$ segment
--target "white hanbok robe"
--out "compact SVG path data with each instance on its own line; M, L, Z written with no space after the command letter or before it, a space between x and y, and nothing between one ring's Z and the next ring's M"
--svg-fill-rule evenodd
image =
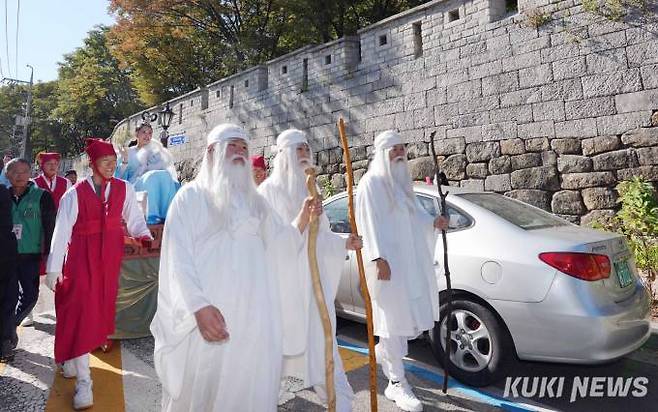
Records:
M286 260L299 253L302 240L297 228L279 223L277 216L272 212L263 222L238 205L231 209L231 228L218 231L214 222L214 209L205 190L193 181L178 192L172 204L165 226L161 253L158 307L151 328L155 340L154 365L163 387L163 411L275 411L277 407L282 357L281 311L276 280ZM197 327L194 313L207 305L213 305L220 310L226 322L230 339L220 343L210 343L204 340Z
M285 301L283 317L292 325L286 331L290 336L285 337L301 341L303 345L303 353L284 353L283 376L292 376L304 380L305 387L325 384L324 332L313 289L307 249L309 230L304 231L304 245L298 261L299 278L294 282L288 282L290 278L281 280L281 294ZM341 359L338 354L335 336L336 320L334 303L340 281L342 268L347 254L345 244L346 240L331 231L327 217L324 213L320 218L320 222L317 240L317 258L325 300L332 324L332 334L334 338L334 356L336 376L336 390L343 392L344 410L350 406L353 393L345 377ZM268 201L272 207L284 220L293 221L294 218L286 208L285 189L274 184L269 178L259 186L258 190ZM301 313L303 318L298 318Z
M435 321L439 320L438 286L433 265L433 251L436 238L433 227L434 218L416 201L414 210L410 210L400 193L396 193L397 204L393 206L388 198L384 177L369 172L364 175L357 188L357 223L364 242L363 254L366 267L367 282L372 301L374 328L375 335L387 338L394 336L414 338L424 331L432 329ZM376 258L384 258L391 268L391 277L389 281L378 280L375 262Z

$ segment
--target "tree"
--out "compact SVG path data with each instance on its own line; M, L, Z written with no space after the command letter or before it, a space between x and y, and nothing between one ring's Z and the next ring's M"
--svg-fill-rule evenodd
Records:
M142 108L130 79L130 68L120 68L117 60L111 55L107 46L107 27L99 27L89 32L82 46L71 53L64 56L64 61L60 63L59 76L56 88L56 105L47 118L53 125L59 123L61 135L56 144L61 151L68 154L79 154L84 148L84 139L89 136L108 137L117 122Z
M110 9L118 17L109 34L110 48L123 67L132 67L131 76L142 100L149 105L153 105L258 64L287 53L308 44L326 42L355 32L360 28L411 7L423 3L428 0L334 0L320 3L314 0L111 0Z

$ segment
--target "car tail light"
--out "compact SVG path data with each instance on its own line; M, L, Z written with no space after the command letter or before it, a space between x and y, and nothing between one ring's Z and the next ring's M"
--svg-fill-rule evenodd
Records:
M604 255L596 254L568 252L546 252L539 255L540 260L564 273L582 280L591 281L609 278L611 269L610 261L608 257Z

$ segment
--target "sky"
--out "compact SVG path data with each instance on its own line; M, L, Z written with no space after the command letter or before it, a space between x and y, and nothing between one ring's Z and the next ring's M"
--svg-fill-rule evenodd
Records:
M0 0L0 64L3 77L10 77L28 81L31 70L25 66L29 64L34 67L34 81L51 81L57 78L58 62L63 61L63 55L71 52L82 45L83 40L91 29L100 24L111 25L114 20L108 13L109 0ZM17 9L20 4L18 24L18 59L16 59L16 32ZM7 46L9 55L7 59ZM7 12L5 15L5 3Z

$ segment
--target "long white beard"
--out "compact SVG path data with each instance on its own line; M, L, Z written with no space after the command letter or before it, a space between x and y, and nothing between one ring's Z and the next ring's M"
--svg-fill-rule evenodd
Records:
M230 159L223 159L223 156L216 156L212 164L210 174L213 178L206 182L206 187L218 216L218 228L223 229L230 227L231 217L236 217L234 214L237 209L241 215L261 216L263 212L253 180L251 169L246 158L236 155ZM243 158L243 164L236 164L232 161L238 158Z
M291 171L291 177L289 181L290 186L288 188L291 201L290 206L294 209L288 212L292 213L300 210L304 200L308 195L308 189L306 183L306 176L305 171L311 164L307 162L306 164L298 164L297 167L293 167Z
M278 211L286 221L292 221L297 215L303 204L304 200L308 195L305 170L313 166L310 159L304 159L307 161L302 162L297 158L297 154L293 148L286 148L278 153L274 161L274 170L270 178L275 186L282 188L280 207L284 209Z
M415 202L411 178L406 159L399 161L395 158L390 164L390 170L392 183L396 197L400 197L405 202L409 208L415 207Z

